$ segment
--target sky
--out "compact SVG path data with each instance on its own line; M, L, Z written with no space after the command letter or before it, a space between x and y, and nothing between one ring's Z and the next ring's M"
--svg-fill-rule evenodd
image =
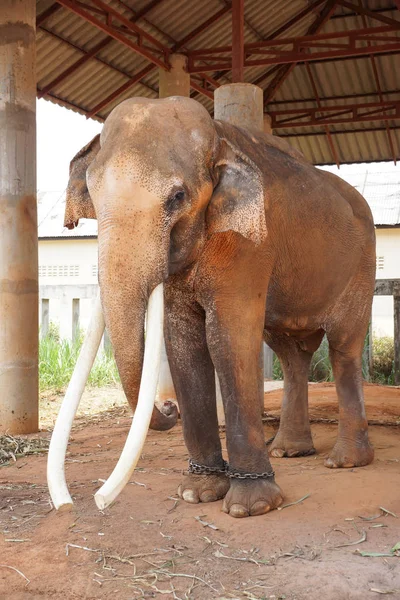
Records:
M102 128L102 124L91 119L86 119L84 116L42 99L37 101L37 190L42 191L64 191L68 182L69 164L74 155L96 135ZM395 167L392 161L387 163L375 163L351 165L342 165L339 171L336 166L322 167L325 169L335 173L344 178L354 172L376 171L381 173L387 171L399 170L400 166Z

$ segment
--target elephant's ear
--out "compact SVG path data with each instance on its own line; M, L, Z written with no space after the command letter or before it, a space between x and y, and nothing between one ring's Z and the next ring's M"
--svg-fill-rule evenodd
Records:
M210 234L231 230L237 232L257 245L262 243L267 237L267 229L265 217L264 190L262 174L257 166L238 145L236 140L231 140L221 136L215 168L218 174L218 182L216 186L207 211L207 226Z
M69 180L66 195L66 204L64 220L64 226L71 230L77 226L80 218L96 218L95 210L88 191L86 180L86 170L95 158L100 148L100 135L96 135L92 140L77 153L70 163Z

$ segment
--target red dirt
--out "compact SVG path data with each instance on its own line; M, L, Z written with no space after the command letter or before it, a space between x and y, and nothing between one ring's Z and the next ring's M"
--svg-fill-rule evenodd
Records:
M287 504L310 494L302 503L259 517L235 520L221 512L221 502L193 505L173 500L187 457L180 425L168 433L149 432L139 470L113 506L102 512L97 511L92 495L115 465L129 425L128 413L118 410L87 422L78 422L70 443L66 474L75 502L73 513L57 513L50 508L45 478L45 456L37 456L21 459L12 466L0 469L0 530L4 532L0 544L0 598L10 600L44 599L87 600L154 598L207 599L264 598L294 600L336 600L378 598L383 591L391 598L400 598L400 557L361 557L357 550L388 553L400 539L400 432L398 426L372 426L370 430L376 453L374 464L361 469L329 470L322 465L324 457L333 445L337 427L330 424L313 424L312 428L318 455L310 457L272 460ZM367 386L366 393L369 419L400 421L400 389ZM337 413L334 387L310 386L311 414L320 418L334 418ZM265 395L267 411L275 412L282 392L273 392ZM359 516L374 516L380 513L380 505L397 514L399 518L388 515L364 522ZM219 529L206 528L196 519L199 515ZM362 539L364 531L367 541L341 548L335 546ZM76 544L97 552L71 547L66 556L66 544ZM3 565L15 567L31 581L28 585L21 575ZM265 426L266 438L273 434L274 428Z

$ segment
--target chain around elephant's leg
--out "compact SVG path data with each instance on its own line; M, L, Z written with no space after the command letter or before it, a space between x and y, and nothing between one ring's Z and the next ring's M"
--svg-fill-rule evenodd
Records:
M165 287L165 337L167 352L183 425L184 439L193 463L205 467L202 473L189 468L178 489L178 495L189 503L210 502L223 498L227 492L230 484L227 476L220 443L216 406L215 375L206 340L204 312L194 299L192 291L187 286L183 277L171 276Z

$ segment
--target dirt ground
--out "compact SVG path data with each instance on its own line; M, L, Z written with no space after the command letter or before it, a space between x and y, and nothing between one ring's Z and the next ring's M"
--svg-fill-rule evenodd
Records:
M66 466L66 475L75 503L72 513L56 513L51 507L45 479L46 457L42 455L23 458L0 471L0 599L15 600L89 600L154 598L167 599L236 599L336 600L377 598L383 595L400 600L400 553L390 551L400 540L400 389L375 386L366 386L367 412L371 422L388 422L392 425L372 425L370 431L376 454L374 464L361 469L327 470L322 462L334 442L337 426L327 421L338 418L334 387L326 385L310 385L310 411L313 422L312 428L318 455L304 458L273 459L273 465L287 505L307 497L301 502L261 517L235 520L221 512L221 503L190 505L176 499L176 490L188 457L183 441L180 424L170 432L150 432L139 464L130 483L113 505L104 511L96 509L93 495L113 469L125 439L130 420L128 411L119 405L102 415L81 417L73 430ZM282 391L273 391L265 395L265 408L269 415L277 415ZM278 427L273 419L265 424L265 434L268 439ZM381 554L373 557L363 556L362 552ZM94 397L108 392L92 391Z

